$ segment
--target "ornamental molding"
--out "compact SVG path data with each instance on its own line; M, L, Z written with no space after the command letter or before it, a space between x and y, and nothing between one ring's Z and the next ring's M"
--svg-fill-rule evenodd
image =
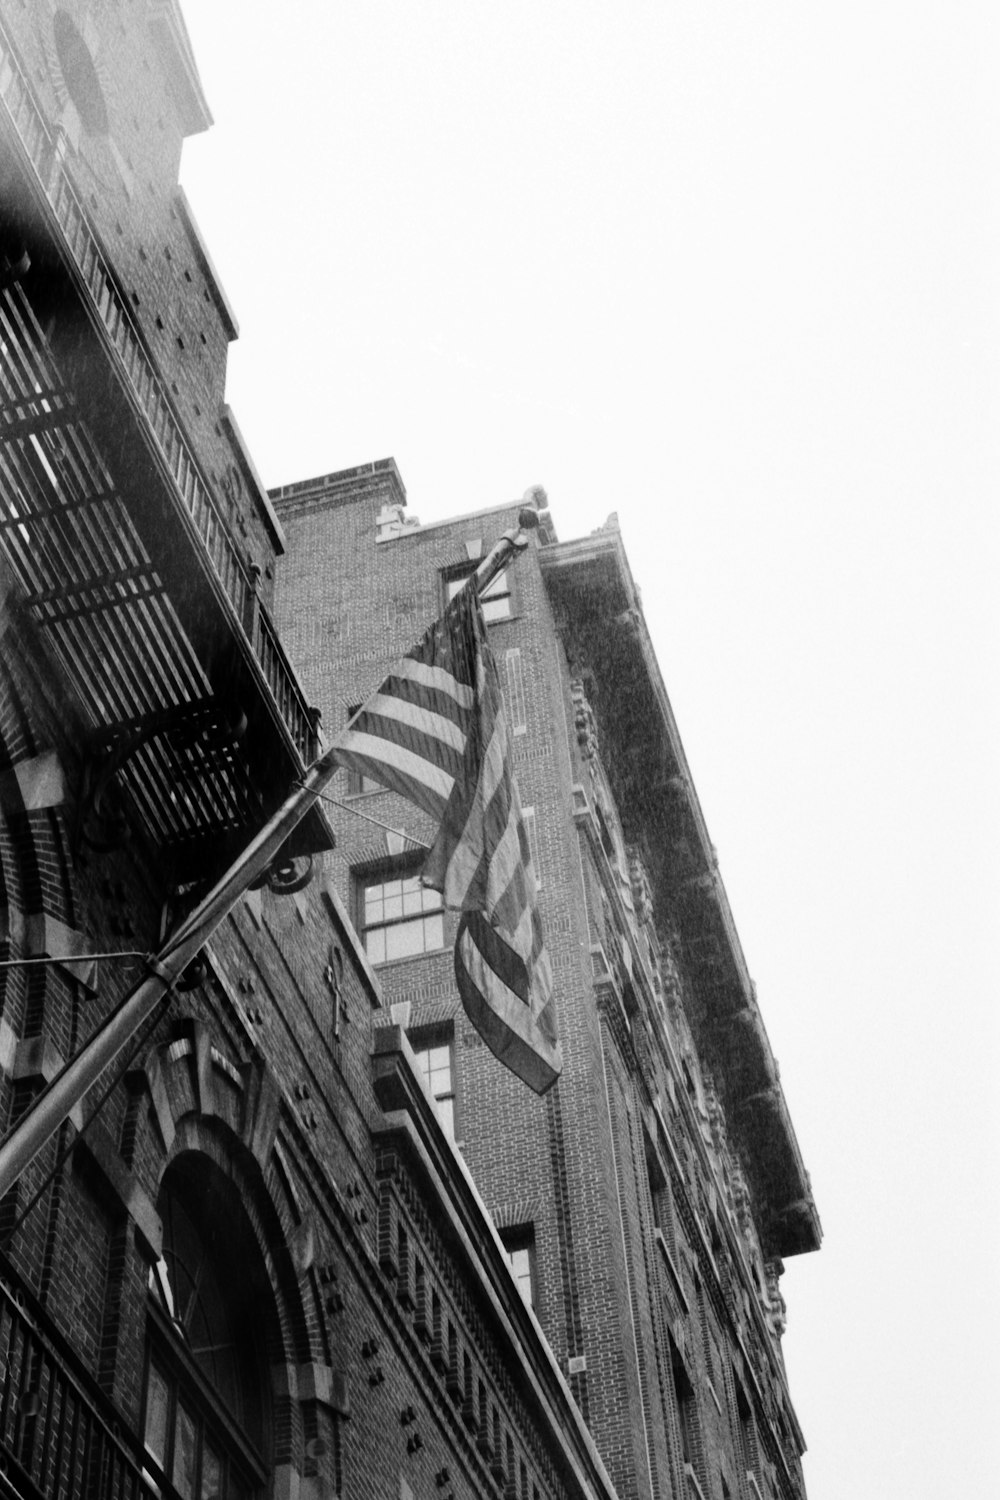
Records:
M599 738L596 720L592 707L585 693L583 679L576 678L571 681L570 686L574 717L574 725L578 742L585 760L593 760L599 755Z
M652 886L644 860L637 846L631 845L627 847L628 867L635 916L640 923L645 923L652 919L653 912L653 903Z

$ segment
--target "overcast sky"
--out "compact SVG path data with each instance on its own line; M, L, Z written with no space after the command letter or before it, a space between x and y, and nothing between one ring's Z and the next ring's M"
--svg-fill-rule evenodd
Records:
M423 521L505 501L543 483L561 539L588 532L617 511L825 1226L824 1249L786 1264L786 1351L793 1400L810 1446L804 1463L810 1500L926 1500L994 1493L1000 1462L1000 1259L997 971L998 799L997 465L1000 226L997 30L989 4L700 0L428 3L418 0L183 1L215 128L186 144L182 178L242 328L231 355L228 397L269 486L392 455Z

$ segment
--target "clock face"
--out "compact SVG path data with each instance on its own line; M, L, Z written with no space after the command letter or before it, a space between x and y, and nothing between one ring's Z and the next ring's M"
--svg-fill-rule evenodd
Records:
M80 24L63 7L56 7L44 24L43 41L45 54L57 106L56 122L62 129L69 144L104 189L110 190L116 174L130 195L133 189L133 174L115 143L108 101L109 77L100 30L89 13L82 17Z
M66 10L57 10L53 18L52 37L55 59L54 81L57 90L76 110L82 129L90 136L106 136L109 128L108 113L98 66L86 38Z
M108 137L109 119L100 53L100 35L89 17L84 17L82 29L65 9L59 8L53 12L50 26L46 27L44 39L47 64L60 112L59 121L72 144L78 151L86 138L96 141Z

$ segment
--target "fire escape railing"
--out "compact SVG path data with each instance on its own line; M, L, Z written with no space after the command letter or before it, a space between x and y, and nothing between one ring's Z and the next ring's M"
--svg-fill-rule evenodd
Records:
M239 555L174 412L166 392L62 160L62 156L4 30L0 24L0 99L58 224L96 318L106 337L125 382L157 443L182 505L192 520L224 592L253 645L255 655L300 757L307 763L315 753L315 718L263 604L258 599L255 579Z
M60 1338L43 1330L42 1318L30 1307L27 1295L6 1276L0 1276L0 1474L8 1481L10 1490L27 1500L144 1500L154 1493L143 1480L141 1452L137 1439L123 1435L119 1416Z

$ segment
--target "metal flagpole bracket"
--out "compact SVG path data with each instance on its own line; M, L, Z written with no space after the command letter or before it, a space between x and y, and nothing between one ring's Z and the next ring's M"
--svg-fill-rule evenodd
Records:
M526 532L537 528L539 524L537 509L525 506L518 515L518 528L512 528L502 535L479 565L472 577L477 594L481 596L496 576L513 560L527 549L529 542Z
M153 954L146 954L145 959L145 966L149 973L168 987L174 983L175 975Z

